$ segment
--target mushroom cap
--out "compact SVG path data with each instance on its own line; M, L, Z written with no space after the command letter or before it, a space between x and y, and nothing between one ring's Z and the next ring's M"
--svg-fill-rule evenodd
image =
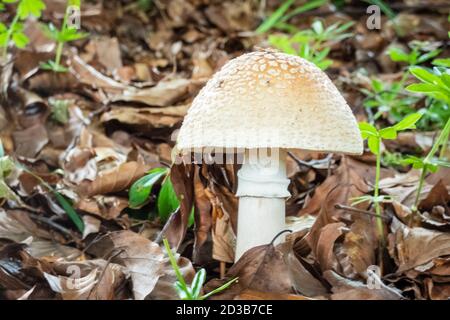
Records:
M338 90L326 74L313 64L299 57L278 52L264 50L245 54L229 61L206 84L193 101L180 129L177 140L177 149L186 152L207 148L211 150L215 148L274 148L301 149L328 152L339 152L353 154L361 154L363 150L363 143L356 120L350 108Z

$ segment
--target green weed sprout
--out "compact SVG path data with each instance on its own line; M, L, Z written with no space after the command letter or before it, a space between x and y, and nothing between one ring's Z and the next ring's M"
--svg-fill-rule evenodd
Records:
M129 204L130 208L136 209L141 207L147 203L154 185L161 180L163 180L158 195L156 204L158 215L162 222L166 222L170 215L178 209L180 205L180 202L174 190L170 177L170 170L167 168L154 168L147 173L146 175L134 182L129 191ZM192 226L194 222L194 208L192 208L189 219L188 226Z
M68 21L70 12L72 7L80 8L80 0L68 0L66 9L62 24L60 29L57 29L53 24L45 25L43 27L44 32L47 37L57 42L57 47L55 56L55 60L50 60L44 63L41 63L41 68L45 70L50 70L56 72L66 72L67 68L61 65L61 60L63 49L65 43L82 39L89 35L87 33L78 31L76 26L72 26L68 25Z
M300 14L317 8L327 3L327 0L313 0L306 3L294 9L290 12L288 12L290 8L296 0L286 0L256 29L256 33L263 33L267 32L273 28L277 28L282 29L286 27L288 20L295 16Z
M393 126L387 127L379 130L374 126L366 122L359 123L359 128L363 139L367 139L369 149L376 157L376 172L374 190L373 196L364 196L351 199L353 200L352 204L355 205L364 202L369 201L374 203L376 214L376 219L377 227L380 239L384 246L384 231L380 203L391 199L390 197L384 196L380 196L379 191L379 186L381 167L381 144L383 139L389 140L393 140L397 138L397 132L416 128L415 123L423 116L419 113L415 113L408 116Z
M163 239L164 246L169 257L170 262L178 280L175 282L174 287L180 299L185 300L204 300L211 296L220 292L226 289L231 285L236 282L237 282L238 278L234 278L219 287L204 295L201 295L201 290L206 279L206 271L202 268L196 273L190 286L187 284L179 268L176 260L168 243L167 239Z
M285 35L273 35L269 36L269 43L273 46L286 53L299 56L313 63L323 70L327 69L333 62L333 61L327 58L331 48L325 44L340 41L351 36L351 33L345 32L355 23L351 22L342 24L336 23L326 28L320 20L316 20L311 26L311 29L303 30L300 31L291 36Z
M448 110L450 103L450 73L448 68L444 67L435 67L432 71L419 67L413 67L409 71L422 82L409 85L406 89L412 92L424 94L429 97L443 102ZM424 180L428 171L432 172L436 172L440 166L450 167L450 162L444 159L446 154L446 150L450 133L450 117L448 117L445 126L434 143L431 149L423 159L411 156L404 160L404 164L411 164L413 168L421 170L421 174L414 204L413 211L417 211L417 208L423 186ZM440 65L445 65L447 59L442 59L436 62ZM435 158L435 155L438 151L440 147L439 158Z
M2 49L2 56L3 60L6 60L9 46L12 42L17 48L22 49L29 43L29 39L23 32L24 27L22 22L32 16L39 18L42 12L45 8L45 3L41 0L2 0L2 4L0 1L0 10L4 8L3 4L13 4L18 3L15 16L8 26L0 22L0 46Z
M49 191L53 193L56 199L69 217L81 233L84 231L84 223L78 214L74 209L70 203L56 190L46 182L42 178L31 171L19 163L15 162L10 156L6 156L0 139L0 199L5 199L15 201L19 203L22 203L21 199L17 196L15 192L6 184L5 179L15 168L21 169L31 175L35 178Z

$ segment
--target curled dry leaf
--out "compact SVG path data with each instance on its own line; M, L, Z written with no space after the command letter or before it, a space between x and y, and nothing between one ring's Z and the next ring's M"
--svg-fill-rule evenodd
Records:
M54 233L48 231L31 220L27 212L19 210L14 210L6 211L0 208L0 238L3 238L18 242L26 243L28 246L28 250L31 256L38 258L45 256L50 256L68 258L81 256L81 252L78 249L60 244L66 241L61 235Z
M98 259L81 262L55 262L53 268L55 275L44 273L45 278L50 286L52 290L60 294L63 300L113 300L115 297L115 291L122 283L125 279L126 275L123 267L105 260Z
M419 227L409 228L398 220L394 219L391 225L391 227L394 233L395 244L390 251L396 261L397 265L399 266L397 272L403 272L408 270L431 262L433 259L445 256L450 255L450 234L434 230L431 230Z
M128 207L128 199L114 196L107 196L100 195L89 198L82 198L75 204L75 208L95 215L102 218L102 219L109 220L117 218L124 209Z
M96 195L112 193L124 190L131 186L133 182L134 182L145 174L150 168L147 166L134 161L131 161L121 165L115 169L111 170L108 172L101 174L93 181L83 181L80 185L77 190L79 194L88 197Z
M162 275L159 279L154 289L151 293L147 298L153 300L178 300L179 297L174 287L175 280L177 282L177 277L175 271L172 267L169 260L167 255L166 255L164 264L162 268ZM177 254L176 255L177 262L180 272L185 280L189 285L192 281L195 275L195 271L190 260Z
M191 81L184 79L172 79L174 80L160 81L156 86L145 89L132 89L126 90L122 93L111 98L111 101L116 102L120 101L129 102L139 102L150 106L165 107L172 105L185 98L189 91Z
M377 283L380 288L371 288L366 284L341 277L341 276L331 270L329 270L323 273L325 278L332 286L333 295L332 293L331 299L336 300L343 300L341 299L350 300L399 300L403 298L399 290L384 285L378 277Z
M189 105L180 105L182 106L177 106L161 108L138 108L118 106L113 106L110 111L104 113L100 120L103 123L115 121L118 122L124 126L128 126L129 130L141 132L139 133L149 135L156 130L161 129L172 128L181 122L188 109Z
M232 278L238 277L238 282L234 284L226 290L213 296L213 299L231 299L239 295L245 290L252 290L274 294L295 294L294 289L298 284L307 279L304 274L290 272L298 267L293 262L297 261L295 256L288 257L291 250L289 244L285 244L287 248L282 245L276 247L270 244L252 248L245 253L227 272L225 279L219 280L215 279L208 282L205 287L205 291L207 292L221 285ZM313 282L309 282L308 285L303 286L303 290L312 292L311 287L307 287ZM318 292L322 293L320 284L314 283L319 287L313 292ZM296 278L301 275L302 279Z
M48 137L47 132L44 125L40 124L37 124L24 130L14 132L13 136L15 147L15 153L20 156L27 158L33 159L43 148L48 142Z
M163 275L164 255L163 250L155 243L131 231L119 231L117 232L112 232L93 244L89 250L91 252L97 256L101 257L105 257L109 256L112 260L126 267L125 271L131 276L134 299L141 300L146 298L154 289L159 279Z
M180 209L171 215L163 229L161 236L167 238L171 248L176 250L181 243L186 233L189 218L194 201L194 187L193 183L194 175L194 165L190 164L173 164L170 171L170 176L174 189L180 200Z

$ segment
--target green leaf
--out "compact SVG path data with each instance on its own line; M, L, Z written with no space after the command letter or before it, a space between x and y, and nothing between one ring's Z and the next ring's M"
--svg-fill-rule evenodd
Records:
M366 122L360 122L358 125L363 139L366 139L371 136L376 137L378 137L378 130L372 125Z
M397 138L397 131L395 128L391 127L387 127L380 130L379 133L381 137L381 138L385 139L392 140Z
M439 86L433 84L425 83L415 83L406 87L407 90L413 92L425 93L432 92L438 92L439 90Z
M394 130L401 131L409 129L414 129L416 128L415 124L422 116L422 114L420 113L413 113L404 118L404 119L392 127L396 129Z
M195 275L191 285L191 289L192 295L194 299L198 299L200 295L202 287L206 279L206 270L203 268L199 270Z
M380 148L380 144L379 139L378 137L370 136L368 138L368 146L371 152L376 155L379 155Z
M24 20L30 16L35 16L33 17L39 18L41 15L42 11L46 8L45 3L41 0L20 0L20 2L17 8L17 12L21 20Z
M294 2L296 0L286 0L276 11L272 13L272 15L261 24L256 30L257 33L264 33L271 29L280 19Z
M51 60L48 60L50 61L40 63L40 68L44 70L50 70L56 72L67 72L68 70L68 69L61 65Z
M417 61L418 64L422 63L440 54L441 50L437 49L435 50L433 50L420 56Z
M136 181L131 187L129 191L129 204L131 208L138 208L144 204L147 200L151 192L153 185L163 176L167 174L168 170L165 168L156 168L151 170L148 174L141 178Z
M0 180L2 180L10 174L15 167L15 163L14 162L10 157L6 156L2 156L1 158L0 156ZM3 150L3 146L2 149L3 153L4 152Z
M184 299L192 299L191 293L188 289L188 287L180 270L178 266L177 261L174 256L171 249L167 239L165 238L164 237L163 242L163 243L169 258L169 260L178 280L179 285L178 286L182 291L186 293L186 298Z
M0 199L5 199L15 201L19 199L18 197L12 189L8 186L4 180L0 180Z
M446 58L442 59L436 59L432 61L432 63L433 65L445 67L450 68L450 58Z
M238 281L238 277L236 277L227 282L223 285L211 291L200 298L200 300L202 300L206 299L211 296L228 288L229 286Z
M16 47L21 49L25 47L26 47L27 43L28 45L29 39L24 33L20 32L13 33L12 38L12 39Z
M303 5L296 8L281 18L281 22L285 22L295 16L305 12L308 11L313 10L327 3L327 0L311 0L309 1L308 1Z
M410 57L409 54L408 54L400 48L396 47L390 47L387 52L387 53L393 61L398 62L409 62Z
M442 167L446 167L450 168L450 162L445 160L439 159L433 159L429 161L431 162L430 163L435 165L438 166Z
M162 185L157 199L157 203L158 213L161 220L163 222L167 221L171 214L177 210L180 205L180 202L174 189L171 181L170 176L167 176Z
M5 155L5 153L2 141L0 138L0 158L4 157Z
M64 210L69 217L81 233L85 232L84 231L84 223L83 221L78 214L71 205L59 192L55 191L53 191L57 200Z
M405 165L413 165L411 166L415 169L421 169L425 166L424 161L423 159L413 156L408 156L407 158L402 160L401 163Z
M178 281L177 280L174 284L175 291L177 292L178 297L182 300L190 300L190 293L186 287L182 287L184 286Z
M436 75L421 67L411 67L409 70L415 77L424 82L432 84L440 84L441 82L440 78Z
M62 42L69 42L74 41L85 38L86 37L89 35L88 33L80 32L73 28L67 28L69 29L65 29L59 32L57 37L57 41Z

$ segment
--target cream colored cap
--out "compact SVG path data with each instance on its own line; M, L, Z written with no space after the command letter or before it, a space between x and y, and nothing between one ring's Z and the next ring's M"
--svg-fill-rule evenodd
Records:
M205 148L290 148L320 151L361 154L363 150L363 142L355 119L350 108L338 90L326 74L313 64L297 56L267 50L245 54L230 61L208 81L194 100L184 120L177 139L177 148L182 151Z

